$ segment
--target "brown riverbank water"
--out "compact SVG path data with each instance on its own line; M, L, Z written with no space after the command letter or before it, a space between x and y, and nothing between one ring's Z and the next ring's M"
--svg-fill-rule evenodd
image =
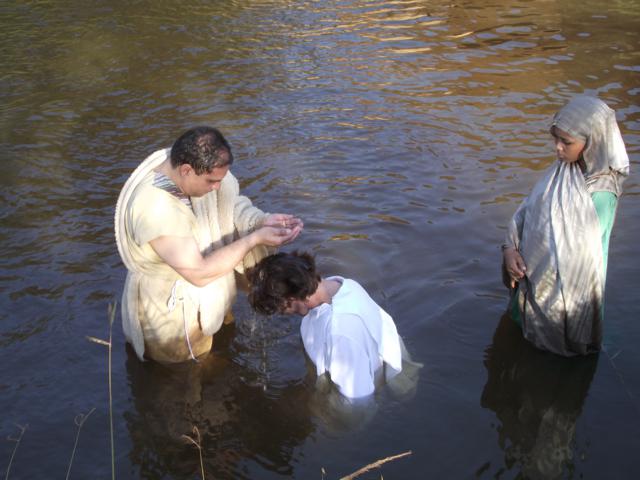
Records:
M353 1L222 0L215 2L4 2L2 7L1 160L0 379L1 437L14 437L28 424L12 462L9 478L62 478L67 470L77 429L75 416L96 409L83 425L70 478L107 478L111 470L106 348L86 340L85 336L108 337L107 304L119 296L125 275L113 238L113 211L118 192L130 172L147 154L169 145L187 127L206 123L222 129L235 151L234 171L245 191L263 210L292 212L303 218L307 229L292 248L313 250L324 273L356 278L393 317L413 356L423 364L416 390L398 398L383 388L368 405L339 409L309 375L298 333L299 319L263 319L252 314L242 293L234 309L236 323L216 336L213 354L206 362L169 367L138 362L125 347L119 317L114 327L113 398L117 478L199 479L198 449L180 439L196 425L200 429L207 479L310 479L339 478L377 459L412 449L413 455L388 464L367 478L407 479L438 478L636 478L640 436L640 310L638 306L640 222L640 4L636 1ZM507 297L500 279L500 245L508 219L554 156L547 130L552 114L577 92L598 95L615 109L632 164L611 240L606 299L605 352L594 358L565 360L532 350L503 317ZM0 441L0 469L8 465L16 442Z

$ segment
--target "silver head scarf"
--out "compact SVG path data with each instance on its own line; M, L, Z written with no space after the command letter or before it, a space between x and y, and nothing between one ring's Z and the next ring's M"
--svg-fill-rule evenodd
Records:
M583 165L557 161L536 184L531 193L520 206L509 225L506 243L519 251L527 267L526 275L519 283L517 300L524 336L537 347L567 356L590 353L600 349L602 337L602 320L605 279L600 224L590 193L597 191L610 191L619 195L624 177L628 174L628 159L615 119L614 112L598 99L578 97L562 108L554 118L552 125L585 142Z
M574 98L559 111L554 117L551 127L557 127L575 138L585 142L582 166L588 189L590 193L597 191L608 191L620 196L622 192L622 184L629 171L629 160L620 131L617 124L614 111L598 98L585 96L580 96Z

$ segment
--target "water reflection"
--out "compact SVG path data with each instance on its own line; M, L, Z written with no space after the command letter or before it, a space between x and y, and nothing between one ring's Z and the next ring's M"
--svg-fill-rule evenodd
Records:
M481 397L481 406L495 411L498 422L496 426L499 447L504 451L504 465L493 472L497 477L507 470L515 469L521 477L535 479L549 479L558 478L573 471L575 463L574 454L576 424L580 416L599 359L597 355L568 359L538 350L525 341L519 329L506 314L501 320L495 332L492 345L487 348L484 364L487 370L488 378Z
M237 364L229 356L229 344L234 328L228 325L215 339L214 353L200 364L162 365L152 362L140 362L129 347L126 367L135 411L127 412L125 418L133 446L129 455L131 463L139 467L142 478L163 478L168 474L176 478L199 478L200 466L198 453L194 445L184 441L182 435L191 435L195 425L201 434L205 473L213 478L255 478L246 466L257 462L262 469L287 476L293 473L292 457L295 451L315 429L309 410L309 388L301 382L293 381L276 389L266 389L255 381L256 372Z
M176 478L191 478L198 475L200 466L197 448L184 439L184 435L192 436L193 426L197 427L200 433L205 472L215 478L255 478L251 472L256 463L264 470L286 476L294 475L295 453L316 430L333 437L365 430L373 420L388 391L397 400L406 401L414 396L419 366L403 365L414 373L403 382L386 389L382 384L374 396L351 401L342 396L326 376L316 377L315 366L304 355L297 332L289 332L290 325L282 324L282 331L274 335L274 329L265 329L260 319L248 317L237 324L227 325L215 336L213 353L199 364L191 363L165 365L153 362L140 362L131 348L127 345L126 371L134 410L124 414L132 445L129 457L132 464L138 467L142 478L160 478L168 473Z
M235 363L243 367L242 380L246 385L261 389L271 398L277 398L294 384L307 390L304 394L300 393L297 398L298 404L289 407L296 410L294 417L305 416L320 430L331 435L339 435L364 429L375 416L378 409L379 394L385 387L382 375L377 383L380 388L375 395L361 399L348 399L340 394L336 386L332 383L327 375L317 376L317 369L304 350L300 336L300 317L275 315L270 317L257 315L249 310L247 304L236 305L238 317L235 327L235 336L229 347L228 357ZM396 399L409 399L415 392L418 379L418 370L421 365L410 362L402 365L411 373L398 376L398 381L392 385Z
M249 0L124 2L120 0L11 2L4 2L0 131L1 188L0 347L4 418L12 433L14 422L41 426L41 444L22 447L16 460L25 478L46 478L38 469L68 458L69 443L57 441L70 432L68 425L51 421L105 404L100 354L93 347L83 362L75 352L84 352L84 334L103 336L106 305L121 290L124 272L113 241L113 209L119 190L134 167L154 149L165 147L186 127L201 123L217 125L232 142L243 192L268 211L295 211L308 226L297 248L314 250L324 260L327 272L357 278L380 298L384 298L401 331L411 333L417 359L430 358L428 367L455 384L457 371L477 369L504 296L497 294L496 251L508 219L554 154L546 132L551 115L574 93L598 94L617 111L632 162L613 243L606 321L619 340L621 370L632 393L638 398L638 336L637 317L639 212L640 109L638 103L640 16L637 0L515 0L511 2L391 0ZM428 454L413 456L418 471L431 478L468 478L473 422L485 421L481 407L463 411L468 419L449 457L450 419L456 417L456 395L475 399L479 385L467 379L452 393L423 380L413 405L379 399L375 422L363 420L362 442L353 442L348 422L335 422L349 432L326 439L321 432L329 402L307 377L296 327L281 323L265 326L265 335L278 331L278 341L252 335L249 321L236 325L236 339L218 351L212 364L176 373L155 365L116 361L115 380L128 376L133 400L120 445L133 438L132 461L118 460L123 472L138 467L146 478L195 478L198 451L178 439L200 421L208 470L224 477L278 478L280 470L298 478L321 478L312 460L320 449L340 471L351 471L356 450L368 453L361 464L389 453L385 447L406 436L406 425L417 432L411 447L443 459L442 471ZM517 334L511 343L501 340L503 325L487 355L489 377L482 405L495 411L500 424L499 441L487 447L490 458L508 456L513 476L519 475L516 447L533 458L532 445L550 401L535 387L535 378L573 380L547 368ZM578 432L576 441L590 442L599 452L575 472L606 478L615 462L619 472L633 472L638 440L625 427L638 421L637 408L588 417L588 432ZM597 405L612 405L628 394L600 370L591 392ZM76 458L104 461L105 437L101 431L81 437L87 449ZM526 397L543 410L530 413L532 432L527 438L524 420L514 415ZM442 418L441 436L414 428L425 416ZM452 305L473 315L473 328L448 314ZM618 444L596 438L601 431L627 440ZM87 388L69 388L70 379L87 381ZM443 358L431 355L445 347L456 353ZM582 402L573 398L575 418ZM429 402L443 392L439 405ZM24 460L29 450L37 461ZM508 377L510 364L518 377Z

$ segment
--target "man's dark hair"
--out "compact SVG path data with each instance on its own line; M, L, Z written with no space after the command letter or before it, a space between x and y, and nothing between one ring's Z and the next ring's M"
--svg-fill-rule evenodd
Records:
M255 311L265 315L272 315L283 311L288 305L290 300L304 300L317 290L321 277L316 271L314 257L308 253L292 252L294 253L278 253L264 258L254 267L248 270L246 274L250 284L249 301Z
M199 126L190 129L184 133L176 140L171 149L171 164L173 168L186 164L190 165L198 176L204 173L210 173L214 168L227 166L233 164L233 158L230 146L219 130L212 127L204 126Z

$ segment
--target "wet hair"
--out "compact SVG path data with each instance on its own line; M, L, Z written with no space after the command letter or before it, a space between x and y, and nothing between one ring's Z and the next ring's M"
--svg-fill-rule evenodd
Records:
M227 166L233 164L233 158L230 146L220 131L212 127L204 126L199 126L190 129L182 134L173 144L170 155L172 168L175 168L181 165L186 164L190 165L198 176L204 173L209 173L215 168Z
M248 298L251 305L255 311L265 315L272 315L276 313L283 312L292 300L303 300L315 293L321 280L320 276L317 272L314 258L311 254L304 252L295 252L291 253L278 253L264 258L257 265L246 272L250 287Z

